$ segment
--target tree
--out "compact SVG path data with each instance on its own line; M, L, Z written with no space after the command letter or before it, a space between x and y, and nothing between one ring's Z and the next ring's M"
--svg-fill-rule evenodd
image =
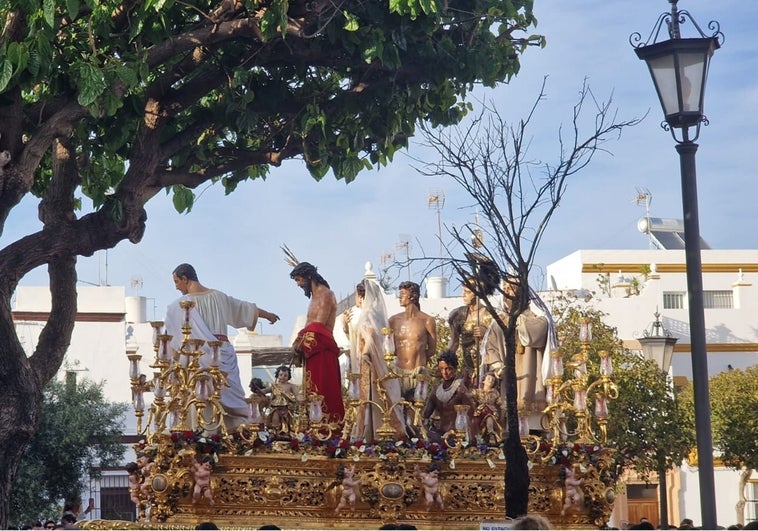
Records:
M552 216L558 206L572 176L588 165L596 152L605 150L604 143L627 127L635 125L640 120L616 121L610 102L598 103L585 83L573 111L573 121L568 138L559 132L559 155L556 164L544 163L530 158L528 151L530 140L529 126L545 93L544 81L540 92L526 117L514 125L509 125L498 110L486 107L466 125L443 130L424 127L426 143L438 157L435 162L422 162L421 173L453 179L471 198L483 221L449 229L454 241L463 251L464 259L448 259L460 278L477 278L481 281L470 287L486 306L493 319L503 330L507 349L504 378L508 432L504 445L508 465L505 474L507 516L516 517L527 513L529 477L527 456L519 437L515 364L516 324L519 315L528 307L531 296L529 278L538 246ZM585 138L581 138L583 112L587 103L596 103L592 130ZM510 311L504 318L488 297L493 291L509 302ZM431 262L438 266L442 258L432 258ZM509 289L515 286L521 287L513 293Z
M711 405L714 444L724 464L736 470L742 471L738 488L740 500L736 508L737 523L744 523L745 488L753 470L758 469L758 449L756 443L758 439L758 422L754 413L758 410L758 366L753 366L744 370L734 369L720 373L710 379Z
M532 0L394 0L374 1L352 0L200 0L188 3L171 0L11 0L0 5L0 232L11 210L26 196L38 197L41 229L0 249L0 384L4 390L0 410L0 528L7 524L9 490L19 459L38 426L44 386L57 372L70 341L76 310L76 257L113 247L120 241L140 242L146 226L145 203L164 189L171 192L178 211L190 211L196 186L219 182L230 194L243 180L260 178L287 159L300 158L316 180L330 171L350 183L361 169L388 163L414 132L418 121L438 125L456 124L469 108L461 99L476 83L492 86L518 73L520 55L530 43L542 43L540 36L519 36L533 25ZM43 264L48 268L53 306L34 352L28 358L15 333L9 301L21 277Z
M123 457L126 448L121 444L122 418L127 409L127 404L107 402L103 394L103 385L85 379L78 383L72 377L66 384L56 379L51 380L45 389L39 430L22 457L11 492L9 521L18 524L36 520L43 516L57 519L60 515L59 500L80 500L84 487L84 478L89 477L97 467L107 467L117 465Z

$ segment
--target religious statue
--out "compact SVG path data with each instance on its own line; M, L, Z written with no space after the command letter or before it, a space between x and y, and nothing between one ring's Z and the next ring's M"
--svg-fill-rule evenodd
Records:
M199 282L197 272L191 264L183 263L174 269L172 276L176 289L182 293L182 297L168 306L165 320L166 332L171 338L168 346L172 357L183 348L183 329L186 320L191 327L193 338L205 341L198 347L203 353L198 359L200 367L205 369L211 366L213 355L212 341L220 341L218 367L224 373L226 384L220 391L220 402L223 407L224 421L228 430L232 431L240 425L249 421L249 408L241 382L237 354L227 335L228 326L239 328L246 327L250 330L255 330L259 318L265 319L274 325L279 319L278 315L258 307L255 303L239 300L218 290L206 287ZM191 300L194 304L188 311L181 306Z
M437 342L436 331L436 323L433 317L421 311L420 306L420 287L417 283L410 281L405 281L399 284L399 302L404 311L389 317L389 326L392 330L396 358L393 371L401 377L400 382L403 396L408 400L413 400L418 374L426 371L427 360L435 354Z
M482 305L473 289L475 280L469 279L462 284L462 297L464 305L453 310L450 314L448 320L450 328L450 337L449 350L456 353L460 345L462 353L463 366L462 371L466 383L476 386L478 378L476 374L480 362L479 355L481 340L492 320L487 308Z
M269 387L262 390L264 394L268 395L268 404L270 408L270 412L267 419L267 426L277 433L283 433L288 434L293 431L292 420L292 409L298 405L299 397L299 387L291 382L291 371L288 366L282 365L275 370L275 383Z
M213 468L213 460L211 456L206 455L199 461L196 460L193 464L193 475L195 483L191 502L196 503L203 497L207 499L212 506L214 503L211 487L211 475Z
M440 438L450 431L455 429L457 414L455 405L465 405L472 406L473 402L463 379L457 374L458 360L454 352L448 350L442 352L438 357L438 369L442 381L427 398L422 415L429 425L430 436ZM436 421L432 420L435 415L437 417Z
M149 484L147 480L150 476L151 472L155 465L154 461L153 461L149 455L143 453L137 456L137 463L142 480L141 487L140 487L142 492L149 492Z
M322 406L326 422L343 423L345 413L342 395L341 375L339 362L340 350L333 336L337 307L336 298L328 283L317 271L315 266L307 262L298 262L291 271L290 276L310 300L307 311L305 327L300 330L292 346L293 350L303 365L303 391L306 396L316 395L324 397Z
M444 510L444 504L442 495L440 490L439 479L439 465L435 463L431 463L427 467L426 471L420 471L417 465L415 469L416 475L420 478L425 499L425 504L427 509L431 509L436 502L439 506L440 510Z
M341 465L337 471L337 479L341 482L342 488L342 493L338 504L335 509L335 514L348 507L353 510L357 499L359 486L360 488L361 480L355 476L355 465L348 467Z
M474 425L479 437L485 444L492 445L496 445L503 440L503 426L501 421L503 408L503 401L496 385L497 380L493 372L486 374L481 388L474 391L473 394L477 404L473 414Z
M577 477L577 465L565 468L566 477L564 483L564 504L560 514L564 517L571 508L581 508L584 502L584 498L581 487L585 481Z
M140 505L140 501L139 497L144 479L141 474L139 465L135 462L130 462L126 464L125 469L128 473L129 491L131 500L139 509Z
M378 431L384 424L384 412L391 408L389 422L398 437L405 435L406 420L402 404L401 383L399 378L392 376L385 357L386 352L392 352L394 345L388 334L390 331L381 287L376 281L366 280L364 284L365 290L359 319L356 325L357 347L360 354L360 370L359 391L361 403L358 409L356 425L352 435L354 439L372 440L380 435Z
M516 320L516 338L515 369L517 380L517 398L519 411L527 414L541 410L546 406L544 381L550 376L550 353L557 349L558 342L550 312L536 292L530 291L527 308L523 310ZM498 323L494 320L489 326L482 339L481 354L483 371L494 371L496 376L500 376L504 369L506 350L504 334ZM504 298L502 320L507 323L509 315L515 302L520 295L516 281L512 277L503 281ZM501 385L501 395L505 391Z

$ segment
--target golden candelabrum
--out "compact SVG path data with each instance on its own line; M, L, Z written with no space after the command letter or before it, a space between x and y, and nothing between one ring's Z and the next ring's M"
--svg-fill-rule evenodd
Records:
M224 411L220 399L220 392L227 384L226 375L219 368L219 351L223 341L207 341L210 351L209 360L201 364L200 360L205 352L206 341L192 337L189 313L195 302L181 300L180 304L184 312L181 346L177 351L169 348L173 336L161 332L164 323L160 321L150 322L153 329L153 346L155 358L151 367L153 374L150 382L140 370L141 355L131 351L127 354L130 364L129 373L134 400L135 414L138 420L137 433L149 437L169 431L227 432L223 421ZM143 426L141 420L144 414L145 405L144 392L152 392L155 398L149 409L147 423Z
M591 326L588 318L581 318L580 323L580 350L564 363L562 354L557 351L551 353L551 368L552 376L546 380L546 397L547 405L543 412L542 426L546 431L546 437L550 440L553 452L563 443L572 442L583 444L595 443L604 444L607 438L608 402L618 397L618 387L611 378L612 372L611 354L606 351L600 351L600 368L598 377L591 377L587 370L587 365L592 337ZM553 455L549 454L544 458L549 459ZM594 408L590 409L590 404L594 404Z
M396 408L401 408L401 414L405 419L405 408L408 407L414 414L414 422L420 418L420 411L419 404L415 399L413 404L401 397L400 400L394 401L387 391L387 382L401 378L394 370L395 356L391 337L393 330L388 327L383 327L380 331L383 337L383 356L387 371L384 375L376 378L376 386L379 397L379 401L360 397L360 373L354 373L350 374L350 383L343 434L343 439L348 439L356 422L360 420L358 412L374 406L381 412L382 419L381 424L376 430L376 435L380 441L388 441L394 439L397 435L396 431L391 424L392 415Z

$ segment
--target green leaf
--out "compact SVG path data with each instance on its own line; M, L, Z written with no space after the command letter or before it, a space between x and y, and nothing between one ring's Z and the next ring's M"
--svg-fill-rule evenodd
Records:
M66 5L69 16L73 21L77 18L79 10L80 4L79 0L66 0Z
M357 18L348 12L343 10L343 14L346 20L345 25L342 27L347 31L352 32L357 31L360 27L359 23Z
M173 188L173 196L172 200L175 208L179 213L189 213L193 206L195 197L193 191L182 185L175 185Z
M55 0L43 0L43 16L45 21L50 28L55 28Z
M327 174L329 170L329 165L321 163L317 163L315 164L308 164L307 168L312 177L317 181L319 181Z
M89 63L82 63L79 67L79 90L78 101L81 106L89 106L95 102L99 96L103 93L107 86L102 73L100 69Z
M0 93L2 93L8 85L9 82L12 76L12 65L7 59L2 62L2 66L0 66Z

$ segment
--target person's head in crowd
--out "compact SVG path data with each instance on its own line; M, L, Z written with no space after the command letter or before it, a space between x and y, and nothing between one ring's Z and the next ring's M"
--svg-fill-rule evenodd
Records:
M551 530L552 527L548 519L539 515L525 515L515 520L509 529L518 530Z

